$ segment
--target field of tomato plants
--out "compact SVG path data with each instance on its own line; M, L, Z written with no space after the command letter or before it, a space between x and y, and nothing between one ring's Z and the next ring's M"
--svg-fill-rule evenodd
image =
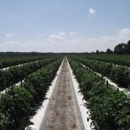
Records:
M81 93L84 95L84 98L86 101L85 107L89 109L88 114L89 114L89 118L85 120L87 120L91 119L92 121L92 126L94 130L129 130L130 128L130 99L129 95L124 94L124 92L121 92L118 90L113 89L111 85L107 84L105 80L101 77L97 75L93 72L86 68L82 66L82 57L80 61L78 56L78 58L77 59L74 55L73 57L69 58L69 62L73 71L73 72L77 79L78 80ZM96 67L96 66L97 64L94 66L91 62L89 67ZM104 70L108 71L105 67ZM97 66L98 69L100 67L98 66Z
M26 126L30 124L30 123L29 119L34 115L36 111L40 106L45 97L46 91L47 93L48 88L56 74L57 71L63 59L63 57L57 56L59 57L55 56L54 57L44 60L40 60L40 61L28 64L18 67L13 67L6 71L2 71L0 72L4 75L1 75L1 85L1 90L5 89L5 88L9 87L7 91L3 94L0 95L1 96L0 101L0 130L9 130L7 129L14 130L23 130ZM23 80L24 78L24 82L19 87L14 85L17 82ZM12 87L8 86L12 85Z
M24 81L24 77L25 78L30 74L34 72L39 69L40 69L46 65L52 62L58 58L56 57L52 58L49 58L45 60L46 59L40 60L36 62L35 61L30 63L24 64L20 66L15 66L11 67L7 70L0 70L0 91L1 91L11 86L13 87L13 85L19 82L23 83L22 82L23 79Z
M73 58L83 64L90 68L94 71L99 73L103 76L106 76L107 77L117 84L118 84L118 86L125 88L129 88L130 86L130 69L122 66L118 66L114 64L110 63L103 62L89 59L81 57L78 57L74 56Z
M122 55L108 54L91 54L87 55L83 55L82 57L86 58L87 59L95 60L105 62L114 64L121 65L125 66L130 67L130 55Z
M48 57L42 56L0 56L0 69L8 67L17 65L21 64L28 63L35 61L36 61L47 58Z
M74 110L75 110L77 97L73 98L73 92L71 95L72 87L72 76L70 76L70 72L72 68L72 70L79 84L79 88L82 95L85 101L85 106L88 111L87 113L86 122L91 120L91 128L94 130L130 130L130 95L125 93L117 89L113 89L113 86L107 81L103 78L104 76L108 78L115 83L120 87L126 88L129 92L130 86L130 77L129 60L129 56L110 55L106 55L101 55L74 55L68 56L68 60L61 55L45 56L37 56L33 57L27 56L19 56L20 58L13 56L12 61L5 56L0 60L0 68L4 68L8 67L8 69L1 69L0 72L0 130L22 130L26 128L31 125L30 119L35 116L35 115L47 97L46 95L52 82L55 77L61 62L63 63L62 68L60 72L57 76L57 81L56 85L55 90L52 94L53 96L49 99L53 107L54 104L54 109L50 109L51 113L56 113L55 115L49 114L48 118L48 122L52 120L52 124L48 123L47 125L50 130L57 129L57 123L54 123L54 120L58 120L62 117L61 122L68 120L69 124L73 123L73 128L80 129L76 123L71 122L71 115L75 114ZM65 125L64 126L60 125L61 129L67 127L68 129L71 125ZM74 115L72 119L76 122L76 120L83 120L79 118L76 119L76 114L74 119ZM126 59L123 62L123 57ZM15 84L19 83L19 85ZM67 103L69 104L67 107Z

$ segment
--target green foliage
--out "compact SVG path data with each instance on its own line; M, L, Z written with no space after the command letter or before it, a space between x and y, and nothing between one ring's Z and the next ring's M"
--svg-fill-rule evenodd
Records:
M0 101L0 130L22 130L30 123L29 119L33 116L41 104L41 103L44 99L49 86L55 75L61 63L62 58L56 58L55 60L53 59L54 62L53 62L42 69L38 70L37 72L33 73L26 78L25 81L21 87L15 87L15 85L13 90L9 88L9 90L4 94L0 95L1 96ZM36 67L31 67L34 68Z
M85 68L79 63L71 59L69 60L74 73L80 85L80 90L84 96L84 98L86 101L86 107L89 108L90 112L89 115L91 116L89 117L92 121L93 127L94 125L94 130L129 130L130 128L130 99L127 95L122 92L114 90L109 84L108 88L105 82L105 81L98 76L89 71ZM118 74L121 76L120 74L121 72Z
M0 68L4 68L17 65L31 62L44 59L48 57L42 56L0 56Z
M11 66L8 70L4 71L6 70L1 70L0 73L0 91L1 91L11 86L16 83L20 82L21 81L29 75L34 72L38 70L39 69L40 69L44 66L45 66L50 63L59 58L57 57L53 57L55 58L50 58L45 60L41 60L38 62L33 62L23 65L16 67L18 66L12 67Z
M130 83L130 69L124 68L126 67L113 65L111 63L107 63L93 60L89 60L81 57L82 58L76 57L72 57L77 61L78 61L92 69L92 70L97 72L103 75L104 76L106 76L114 82L118 84L120 86L125 88L129 88L128 87Z
M34 114L35 113L35 109L32 108L34 105L33 97L32 96L29 91L28 91L24 88L19 88L15 87L12 95L12 90L10 89L3 95L2 95L0 103L1 105L0 109L0 113L6 117L8 117L9 122L8 126L5 127L8 129L15 130L19 129L21 125L27 125L27 122L24 121L27 121L29 119L30 115Z
M92 55L85 55L81 56L85 59L88 59L93 60L100 61L113 64L121 65L125 66L129 66L130 68L130 55L122 55L108 54L97 54L99 55L95 54L90 54Z

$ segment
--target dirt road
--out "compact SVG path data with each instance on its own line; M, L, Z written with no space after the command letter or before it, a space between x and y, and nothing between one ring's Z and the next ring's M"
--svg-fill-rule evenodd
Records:
M42 130L84 130L84 126L83 125L82 120L77 103L77 101L74 92L72 82L70 75L70 71L68 65L67 59L65 58L59 75L54 89L52 97L50 100L50 104L48 109L47 112L46 116L47 116L43 123L44 123Z

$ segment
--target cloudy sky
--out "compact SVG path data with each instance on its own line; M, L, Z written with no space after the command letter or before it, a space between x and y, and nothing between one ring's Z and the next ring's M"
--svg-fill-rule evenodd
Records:
M10 0L0 0L0 51L20 51L24 52L28 51L49 52L89 52L98 50L102 51L106 51L107 48L113 49L116 44L123 42L127 42L130 38L130 9L129 4L130 6L130 0Z

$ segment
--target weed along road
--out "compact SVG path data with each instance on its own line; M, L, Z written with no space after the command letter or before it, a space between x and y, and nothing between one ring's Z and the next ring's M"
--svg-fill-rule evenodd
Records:
M75 95L74 90L70 73L70 69L69 68L67 59L65 58L62 65L61 70L58 77L57 81L55 85L53 93L50 100L50 104L49 105L46 113L45 118L43 121L43 124L41 130L84 130L84 127L79 109L77 102L76 96Z

